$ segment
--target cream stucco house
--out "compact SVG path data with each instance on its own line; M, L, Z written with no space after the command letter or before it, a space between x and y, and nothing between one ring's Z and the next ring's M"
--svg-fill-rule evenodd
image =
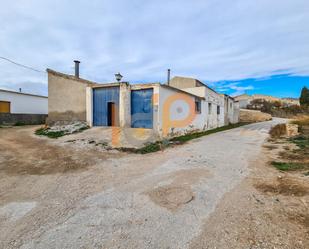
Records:
M79 75L68 75L47 69L48 75L48 89L49 93L48 106L48 116L47 123L51 125L56 124L63 124L78 121L87 122L90 127L118 127L123 129L130 128L144 129L151 130L156 138L168 137L193 131L212 129L230 123L238 122L238 118L233 116L237 107L236 103L232 98L219 94L201 82L192 78L176 77L170 80L169 84L151 83L145 84L122 82L102 83L98 83L80 78Z

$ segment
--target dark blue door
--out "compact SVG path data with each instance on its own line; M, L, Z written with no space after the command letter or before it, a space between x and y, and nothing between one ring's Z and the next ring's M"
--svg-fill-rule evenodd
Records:
M153 107L152 103L153 93L153 89L151 88L152 89L132 90L131 93L131 127L136 128L153 128Z
M93 91L93 125L96 126L108 126L112 123L110 119L114 119L116 124L118 124L119 120L119 116L118 112L119 106L119 87L106 87L102 88L94 88ZM115 106L115 110L111 114L111 108L108 108L112 105ZM111 115L115 115L114 117Z

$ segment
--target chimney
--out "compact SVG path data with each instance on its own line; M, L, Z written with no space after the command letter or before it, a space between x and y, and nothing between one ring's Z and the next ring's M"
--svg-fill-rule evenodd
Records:
M75 66L75 77L79 78L79 67L80 61L76 60L74 60Z
M168 69L167 72L167 85L171 84L170 83L170 71L172 70Z

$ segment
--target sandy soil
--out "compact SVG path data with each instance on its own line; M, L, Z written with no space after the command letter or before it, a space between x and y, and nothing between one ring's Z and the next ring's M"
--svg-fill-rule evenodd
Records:
M308 206L307 177L300 183L300 177L281 174L266 164L275 151L262 146L268 136L267 132L271 126L281 120L250 125L197 139L185 145L172 148L155 154L139 155L102 150L96 146L77 146L73 143L66 143L64 139L55 140L33 136L34 127L0 128L0 248L171 248L308 248ZM284 188L285 180L302 189L278 192L277 186ZM70 140L68 135L65 139Z

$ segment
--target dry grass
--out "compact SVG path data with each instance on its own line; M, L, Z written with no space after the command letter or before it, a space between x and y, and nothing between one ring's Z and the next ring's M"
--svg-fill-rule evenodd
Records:
M300 126L309 125L309 115L302 115L304 116L299 116L298 118L291 121L291 123L296 124Z
M259 190L265 193L277 194L281 195L290 196L290 195L295 196L299 196L299 197L307 195L309 192L308 185L305 185L304 182L298 181L293 179L285 178L279 180L275 182L271 182L265 183L265 182L257 184L255 184L255 187Z
M272 138L278 138L283 136L287 134L287 131L286 124L279 124L271 128L271 131L270 129L269 133Z
M278 147L278 146L270 144L267 144L263 145L263 147L270 150L277 149Z

